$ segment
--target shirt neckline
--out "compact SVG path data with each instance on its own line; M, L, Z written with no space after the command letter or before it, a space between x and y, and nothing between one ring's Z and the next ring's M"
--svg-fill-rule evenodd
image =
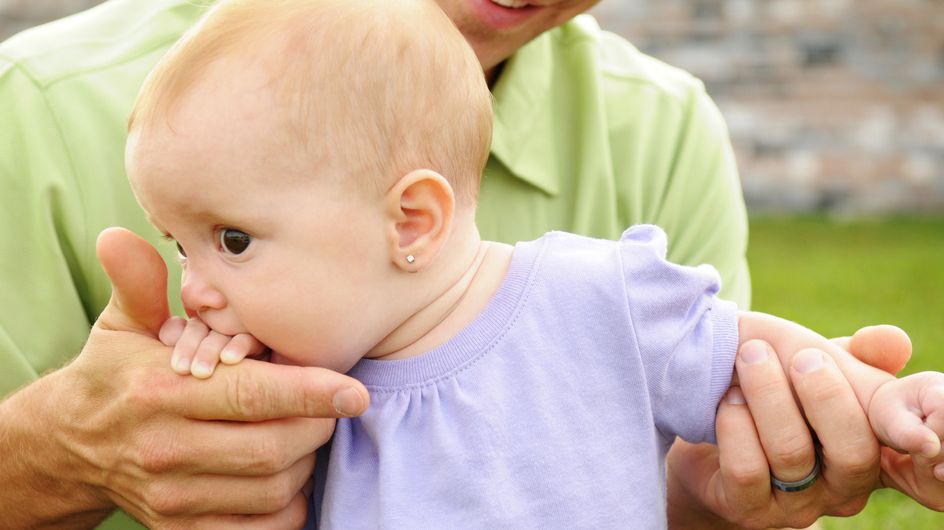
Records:
M543 239L533 242L516 244L509 267L496 292L483 309L470 324L442 345L420 355L406 359L390 360L361 359L347 374L363 382L371 393L390 393L427 385L452 376L470 366L494 347L513 324L533 278L534 266L544 246Z

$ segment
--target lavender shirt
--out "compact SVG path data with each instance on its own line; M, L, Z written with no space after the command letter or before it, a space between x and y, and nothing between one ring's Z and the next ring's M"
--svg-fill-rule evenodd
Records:
M637 226L626 231L619 242L596 240L563 233L551 233L538 240L516 245L509 271L495 296L473 323L446 344L419 357L396 361L362 361L350 372L370 390L372 403L363 417L338 420L318 514L321 528L666 528L664 455L677 435L691 442L713 441L716 406L730 384L737 342L735 305L718 299L719 275L710 267L686 268L665 262L665 234L654 226Z

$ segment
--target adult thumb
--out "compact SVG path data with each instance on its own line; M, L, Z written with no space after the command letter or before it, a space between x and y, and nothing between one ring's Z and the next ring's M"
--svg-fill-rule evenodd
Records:
M857 331L850 339L846 349L861 361L894 375L901 371L910 359L912 352L912 346L909 336L900 328L890 325L877 325L865 327Z
M96 325L102 328L119 331L134 331L157 337L160 327L170 316L167 298L167 268L158 252L143 238L124 228L113 227L103 230L98 238L96 247L98 258L112 284L112 294L108 305L100 316Z

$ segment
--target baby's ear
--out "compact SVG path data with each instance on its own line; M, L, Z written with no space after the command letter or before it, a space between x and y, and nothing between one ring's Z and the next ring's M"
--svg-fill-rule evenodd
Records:
M406 272L418 272L431 263L448 238L451 230L455 208L455 197L452 187L444 177L432 170L421 169L415 170L400 178L386 194L384 200L387 223L387 234L389 257L395 266Z

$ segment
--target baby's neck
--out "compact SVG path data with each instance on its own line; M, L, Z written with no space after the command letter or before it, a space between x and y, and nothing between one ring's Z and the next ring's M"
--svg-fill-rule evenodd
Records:
M433 349L451 339L470 323L481 312L498 289L509 266L513 249L510 245L480 240L476 236L463 254L472 258L463 258L467 266L458 269L433 292L430 300L409 316L379 343L367 353L366 358L384 360L403 359L416 356ZM444 255L438 259L450 259Z

